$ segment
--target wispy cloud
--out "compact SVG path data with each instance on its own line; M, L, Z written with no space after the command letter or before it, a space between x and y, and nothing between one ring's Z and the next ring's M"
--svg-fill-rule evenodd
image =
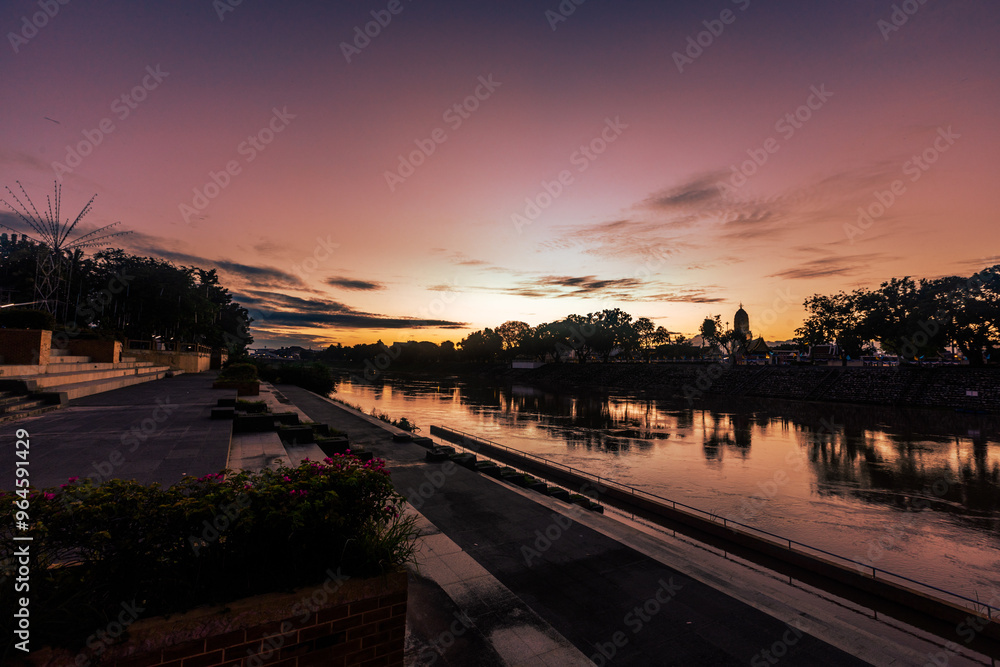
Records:
M243 293L235 294L234 298L247 308L255 320L252 327L264 331L270 331L284 327L336 327L342 329L421 329L425 328L462 329L467 327L466 323L456 321L402 317L358 311L343 303L322 299L305 299L295 296L259 291L250 291Z
M379 282L368 281L352 279L340 277L334 277L326 280L326 284L331 286L349 290L360 291L368 291L385 290L384 284Z
M887 261L893 258L881 253L870 253L861 255L843 256L830 256L804 261L793 267L768 275L768 277L791 279L810 279L834 276L849 276L858 274L872 265Z

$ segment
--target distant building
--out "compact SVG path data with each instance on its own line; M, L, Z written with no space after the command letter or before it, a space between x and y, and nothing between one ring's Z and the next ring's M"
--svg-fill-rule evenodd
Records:
M767 364L771 359L770 349L761 336L755 339L750 328L749 316L741 303L733 318L733 330L739 336L738 344L735 350L735 359L737 364Z

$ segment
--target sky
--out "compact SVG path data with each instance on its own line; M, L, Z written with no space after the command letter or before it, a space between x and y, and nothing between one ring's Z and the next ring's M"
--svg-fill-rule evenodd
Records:
M64 218L98 195L81 231L118 221L130 234L112 241L130 252L220 271L222 281L253 316L254 347L413 340L458 341L472 331L515 319L535 324L614 307L689 336L717 312L728 323L741 302L749 313L752 332L770 341L789 339L802 321L806 297L877 285L895 276L967 275L1000 261L997 112L1000 100L1000 4L973 0L882 1L740 0L656 2L589 0L262 2L258 0L6 0L1 10L0 186L23 187L38 204L60 183Z

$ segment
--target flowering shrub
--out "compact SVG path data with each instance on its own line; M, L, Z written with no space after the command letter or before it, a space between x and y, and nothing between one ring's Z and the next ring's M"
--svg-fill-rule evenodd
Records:
M142 616L153 616L321 582L330 568L354 577L378 574L413 559L414 519L402 516L403 499L394 489L381 459L362 462L348 453L318 462L306 460L299 467L257 472L230 472L188 478L168 488L115 479L97 485L74 478L60 488L30 493L32 644L82 647L88 635L109 622L125 602L134 601L145 610ZM0 496L3 506L0 530L0 563L4 576L11 577L15 569L12 505L10 493ZM0 591L0 614L14 613L14 586L6 585Z

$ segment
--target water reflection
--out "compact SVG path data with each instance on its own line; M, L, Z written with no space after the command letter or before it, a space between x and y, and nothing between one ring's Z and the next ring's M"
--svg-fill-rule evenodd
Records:
M426 430L432 423L460 429L793 539L970 596L1000 587L1000 418L956 413L741 398L719 399L690 406L686 402L567 389L555 391L451 376L443 379L398 379L375 385L340 384L341 398L398 418L406 416Z

